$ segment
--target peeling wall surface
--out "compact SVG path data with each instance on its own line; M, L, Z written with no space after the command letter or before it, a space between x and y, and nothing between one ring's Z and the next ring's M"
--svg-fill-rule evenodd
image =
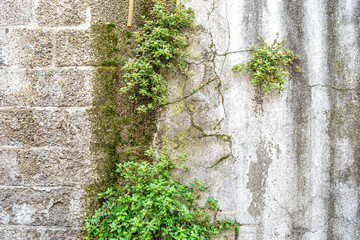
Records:
M241 223L239 234L230 233L220 238L241 240L266 239L335 239L360 240L360 70L360 0L183 0L186 6L193 8L195 15L195 28L186 33L190 44L189 51L200 59L191 61L190 67L194 74L190 77L168 72L170 105L158 112L157 137L168 136L173 154L187 153L190 172L174 171L174 177L186 182L196 178L209 184L207 194L214 196L222 209L221 216L236 219ZM90 134L87 110L91 105L91 80L93 60L90 53L90 26L94 21L117 22L119 15L118 4L128 4L122 0L86 1L82 0L1 0L0 5L0 239L78 239L83 222L83 190L91 175ZM300 72L292 74L282 94L272 91L265 94L250 84L250 74L231 71L233 66L250 57L249 48L257 43L256 39L262 35L269 43L277 36L287 39L285 46L300 55ZM191 91L200 86L199 92Z
M199 61L193 61L191 68L194 74L191 78L175 75L170 77L169 107L160 112L158 126L159 136L169 136L175 153L187 152L191 171L187 174L179 173L177 177L190 182L195 177L208 183L209 191L218 201L223 210L222 215L235 218L242 224L237 239L360 239L359 177L360 155L360 70L359 34L360 28L360 0L327 1L315 0L265 0L261 1L233 0L183 0L187 7L194 8L196 28L188 34L191 54L201 57ZM231 71L232 66L250 58L249 48L257 43L257 38L261 36L271 43L276 37L276 33L287 39L286 46L300 55L300 72L292 74L286 85L286 90L280 94L275 91L264 94L250 84L250 74ZM200 87L199 92L193 93L190 89ZM227 238L235 240L235 235Z

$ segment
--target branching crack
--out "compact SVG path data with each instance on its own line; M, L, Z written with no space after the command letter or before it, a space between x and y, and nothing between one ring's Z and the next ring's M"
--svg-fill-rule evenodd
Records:
M302 239L302 236L308 232L313 233L316 231L312 231L308 228L298 226L297 222L295 215L305 210L303 209L298 209L298 210L294 212L290 212L287 208L283 206L274 198L274 200L281 209L282 209L289 215L290 219L290 226L291 235L294 237Z
M191 126L192 126L196 129L200 131L204 134L204 132L203 128L196 124L195 123L193 119L192 115L190 115L191 121Z
M226 138L226 140L229 144L230 150L230 155L234 160L235 162L235 158L233 154L233 144L231 136L229 136L225 134L207 134L202 130L201 129L202 135L196 138L214 137L219 137ZM199 128L196 129L200 130Z
M231 154L229 154L225 156L216 161L214 164L209 167L206 168L209 169L210 169L218 165L222 162L226 160L231 157Z
M186 99L197 93L197 92L205 87L217 79L215 78L214 78L210 80L199 87L198 86L198 90L193 92L189 94L184 96L181 98L177 100L175 100L172 102L168 102L167 105L171 105L172 104L177 103Z
M222 105L225 117L229 116L228 115L225 106L225 102L224 97L221 91L222 84L221 77L225 65L226 57L226 55L222 63L220 70L220 73L217 73L216 69L216 65L215 60L216 56L218 56L217 51L216 45L215 45L213 36L211 32L210 31L211 41L211 48L210 48L213 55L212 61L213 69L214 74L215 74L218 81L218 85L216 89L221 97ZM227 19L228 34L228 38L230 41L230 32L229 23ZM210 16L213 11L214 11L216 0L214 0L213 3L213 8L210 14L209 15L209 23L210 21ZM227 48L226 52L229 48L229 42ZM226 6L226 14L227 12L227 4Z

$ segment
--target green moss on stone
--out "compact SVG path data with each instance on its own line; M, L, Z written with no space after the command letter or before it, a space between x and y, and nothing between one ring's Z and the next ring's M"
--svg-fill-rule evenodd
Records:
M118 163L130 160L147 159L144 155L144 151L148 149L152 141L153 135L156 130L155 121L155 112L139 113L135 110L135 104L129 101L127 96L120 94L119 89L124 86L122 67L128 58L132 57L135 44L130 38L132 34L128 29L119 27L119 25L127 26L125 22L118 25L101 23L91 26L92 42L92 54L95 63L92 81L93 89L92 100L93 98L92 107L89 111L92 137L90 149L92 153L96 179L87 189L88 193L87 202L88 213L91 213L100 206L101 202L98 201L97 194L118 183L119 179L117 173L115 173L116 165ZM135 16L133 30L136 30L138 24L140 23L139 12L143 13L146 12L149 5L148 1L143 0L137 2L135 9ZM128 8L127 2L121 2L121 8Z
M194 105L190 104L192 103L185 102L185 104L187 108L190 112L194 112Z
M345 64L343 60L341 54L336 51L337 52L336 56L337 54L335 61L335 68L337 75L339 78L340 79L344 76Z
M181 131L181 132L177 134L174 138L174 141L182 141L184 140L186 135L189 131L189 129L187 130Z
M330 15L328 19L328 33L333 36L336 36L337 31L338 27L338 24L337 17L335 13L334 13Z
M183 112L186 108L186 106L184 102L182 101L177 103L176 103L172 105L172 115L174 116L178 115Z

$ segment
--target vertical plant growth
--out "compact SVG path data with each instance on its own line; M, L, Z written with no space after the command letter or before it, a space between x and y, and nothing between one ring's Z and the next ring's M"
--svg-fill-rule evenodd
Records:
M188 186L180 184L173 180L170 173L175 163L166 153L166 146L158 157L153 150L145 150L150 141L149 136L155 131L154 124L154 110L159 106L166 104L167 82L161 74L164 68L170 68L177 69L184 73L189 74L184 60L188 55L181 50L187 45L181 34L181 30L192 25L193 15L192 10L186 10L174 0L152 0L152 5L147 15L143 19L143 24L136 33L126 33L127 37L135 36L136 46L132 58L127 61L123 61L124 56L116 57L121 50L118 46L119 37L116 33L116 26L112 24L107 24L104 37L109 43L107 47L108 51L98 71L105 78L100 87L95 89L101 97L94 100L97 105L92 109L93 121L96 127L94 132L97 138L106 135L106 139L96 139L98 149L104 149L111 161L109 169L113 170L109 175L111 179L108 189L100 194L100 207L86 219L86 239L192 239L210 239L226 229L238 229L238 222L226 220L217 221L216 215L219 210L216 200L210 197L205 206L201 207L196 202L204 188L205 184L198 180ZM206 208L211 209L216 213L213 217L207 216ZM186 156L182 156L178 161L184 161ZM128 103L124 104L124 98Z
M174 0L163 1L155 0L154 5L150 11L148 17L143 17L144 23L138 32L134 32L135 40L138 45L134 51L136 55L134 59L130 59L122 69L126 72L123 77L127 84L121 91L129 94L129 99L139 105L137 110L144 112L157 106L166 104L167 90L167 82L159 71L164 68L176 68L188 75L188 72L184 60L187 55L181 50L187 45L181 33L181 29L192 26L193 14L191 10L187 10ZM149 98L153 100L148 105L143 104L143 100Z

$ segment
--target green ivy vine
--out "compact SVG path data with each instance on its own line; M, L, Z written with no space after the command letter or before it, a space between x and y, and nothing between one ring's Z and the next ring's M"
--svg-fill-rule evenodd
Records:
M115 144L111 144L111 149L114 153L116 184L112 183L110 188L99 194L100 207L85 219L86 239L137 239L141 240L174 239L211 239L227 229L238 230L239 223L226 219L217 221L216 216L220 209L215 199L210 197L204 206L198 206L197 200L205 189L205 184L197 179L188 186L174 181L171 176L171 171L177 162L187 159L184 155L174 161L166 152L166 143L158 155L151 149L143 152L144 141L130 141L125 138L119 128L114 139L122 139L126 146L118 146L114 148ZM118 84L118 79L125 82L125 86L120 87L120 92L130 99L131 104L125 108L118 105L115 92L111 102L111 107L116 117L114 121L120 118L124 125L123 130L132 136L139 136L131 133L132 125L143 124L147 134L152 128L147 129L146 122L139 121L147 114L154 113L153 109L166 104L167 82L161 73L164 68L170 68L177 69L184 73L189 74L185 60L188 54L181 50L187 45L181 33L181 29L192 26L193 16L191 9L186 10L182 4L176 4L176 0L152 0L151 8L147 15L143 17L143 25L134 33L128 33L127 37L134 36L136 43L133 59L129 59L121 69L122 77L117 78L116 74L111 74L111 88ZM117 46L118 36L115 32L115 25L108 24L106 31L111 38L110 51L110 56L120 50ZM117 72L120 65L115 57L103 61L103 67L106 71ZM125 150L127 159L117 159ZM130 153L127 148L135 151ZM108 89L108 85L101 89ZM212 218L208 215L212 212Z
M268 44L261 36L259 40L260 46L251 48L253 55L248 61L234 66L233 69L234 70L241 72L245 69L248 72L252 72L252 76L251 83L255 86L259 85L265 94L268 90L275 89L280 92L284 90L285 78L290 74L287 67L292 64L294 60L300 57L292 51L284 48L285 39L279 42L279 33L276 38L272 44ZM295 70L298 71L299 67L295 66Z
M178 183L171 178L170 170L175 166L174 161L164 151L158 158L153 150L148 150L146 154L153 157L157 161L153 163L145 162L136 163L131 161L119 164L117 171L121 174L123 181L118 187L109 189L100 195L104 202L103 206L95 212L95 214L87 218L86 223L86 227L88 235L87 239L122 239L126 240L137 239L142 240L165 239L189 239L193 240L208 239L215 237L226 229L238 230L238 222L225 219L220 221L216 220L216 212L213 219L207 216L206 209L200 208L195 200L199 198L200 192L205 190L205 184L195 178L195 183L190 183L190 186L183 185ZM210 197L206 204L206 208L212 209L218 212L219 208L215 199ZM178 161L184 161L186 157L184 154ZM167 150L164 146L163 150Z
M181 33L181 29L192 26L193 18L193 13L190 9L186 10L182 5L176 4L174 0L169 1L153 0L154 4L147 17L143 17L144 25L134 34L137 47L134 51L137 54L135 58L128 61L123 68L126 73L123 77L128 84L120 90L125 93L129 93L129 99L140 105L136 110L144 112L157 106L166 105L167 89L168 82L163 78L160 70L166 68L173 68L180 69L184 74L189 74L184 60L189 55L180 50L187 45ZM145 105L141 103L143 98L151 98L152 102Z

